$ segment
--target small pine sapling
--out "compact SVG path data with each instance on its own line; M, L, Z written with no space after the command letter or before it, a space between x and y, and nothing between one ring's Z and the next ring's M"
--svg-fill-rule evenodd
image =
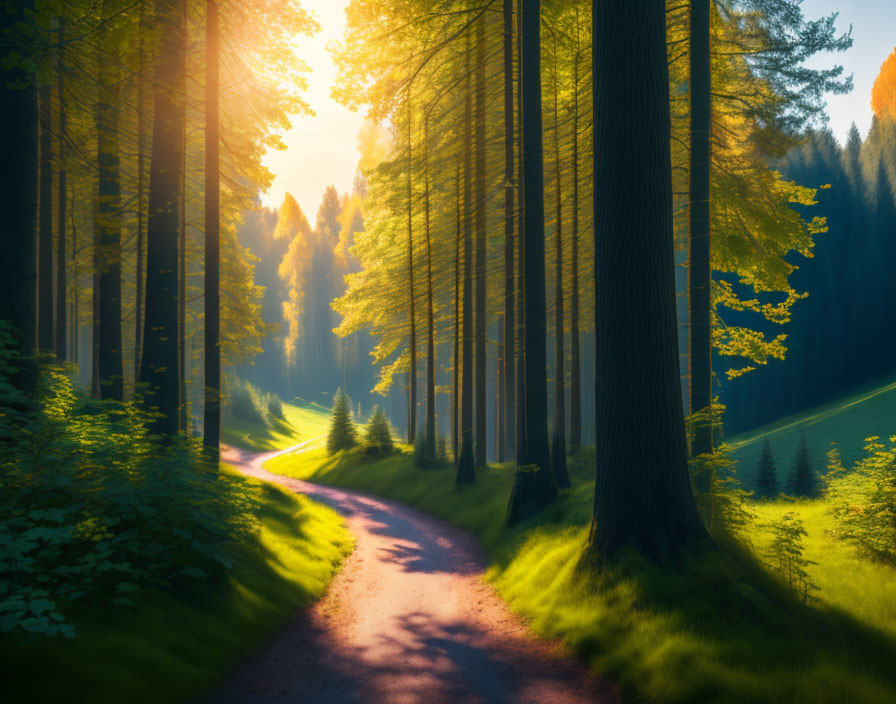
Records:
M338 389L332 412L330 427L327 440L327 450L330 455L341 450L351 449L356 446L357 442L355 427L353 421L350 401L342 389Z
M777 477L777 472L768 437L764 437L762 454L760 458L758 469L756 487L756 499L772 499L778 496L780 492Z
M801 431L798 451L790 474L788 490L791 495L797 497L814 497L818 495L818 479L812 465L804 433Z
M803 557L803 539L807 534L803 523L796 512L788 512L776 523L768 525L774 537L768 550L771 566L786 584L798 594L803 603L807 603L812 597L812 592L819 589L810 579L806 569L810 565L817 564Z

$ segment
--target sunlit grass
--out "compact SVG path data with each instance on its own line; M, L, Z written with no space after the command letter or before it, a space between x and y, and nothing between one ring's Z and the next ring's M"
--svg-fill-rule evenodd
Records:
M283 402L282 406L284 419L272 418L269 424L254 423L238 418L227 418L222 425L222 442L231 446L253 451L262 452L283 449L304 441L314 439L326 432L326 421L329 417L324 414L325 410L315 404L292 404Z
M3 675L0 679L0 702L167 702L188 701L216 684L238 660L298 609L321 597L352 544L352 537L335 511L272 485L262 484L261 530L241 551L241 566L228 583L197 593L174 596L156 591L146 594L134 610L82 613L90 621L79 625L76 639L42 639L24 647L0 646Z
M831 523L822 503L759 505L760 518L749 536L759 549L767 538L761 525L788 510L799 510L809 532L805 555L819 564L811 566L811 577L821 589L819 602L805 607L747 551L732 544L676 572L660 571L634 560L623 569L598 576L580 570L579 560L588 532L593 494L593 454L583 453L569 465L574 486L542 514L512 529L504 528L504 514L512 482L513 468L501 465L481 472L472 487L455 488L453 469L422 471L407 453L374 460L353 451L329 457L322 449L277 458L268 463L270 471L373 493L415 506L477 534L493 560L487 578L539 635L562 640L577 655L620 684L624 692L658 702L749 702L824 703L896 701L896 629L895 570L868 562L827 533Z

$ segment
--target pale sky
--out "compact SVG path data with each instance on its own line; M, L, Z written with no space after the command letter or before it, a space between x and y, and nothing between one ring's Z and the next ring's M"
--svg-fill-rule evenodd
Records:
M298 43L298 55L313 69L308 77L309 88L304 97L315 111L315 116L295 116L291 130L282 137L288 150L268 153L263 161L275 175L273 187L261 197L265 206L279 207L286 191L292 192L312 225L325 187L333 183L340 193L351 190L358 161L357 137L363 121L362 113L353 113L335 102L329 94L336 75L336 68L326 49L327 43L342 37L348 0L303 0L301 4L315 15L322 30L313 38L301 37ZM804 0L802 6L806 17L813 18L839 11L838 29L845 32L852 23L854 47L842 54L816 57L820 65L843 64L846 74L853 73L855 89L848 95L828 97L828 110L831 128L839 140L844 141L851 122L855 120L864 137L871 123L870 93L881 64L896 45L896 10L892 0Z
M351 191L359 158L357 138L363 119L363 112L354 113L336 103L330 96L330 90L336 76L336 67L325 48L329 42L342 37L348 0L302 0L301 5L316 17L321 29L314 37L300 37L296 53L312 68L307 76L308 89L304 94L305 99L315 112L315 116L296 116L292 118L292 129L283 136L287 151L270 151L262 162L276 175L272 188L262 196L263 205L279 208L287 190L294 196L313 227L317 210L326 187L334 184L340 193Z

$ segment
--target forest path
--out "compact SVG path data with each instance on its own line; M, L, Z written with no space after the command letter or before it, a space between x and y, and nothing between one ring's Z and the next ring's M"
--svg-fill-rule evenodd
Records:
M227 460L245 474L281 485L336 508L344 517L358 543L320 603L298 615L248 659L206 701L210 704L288 702L331 704L589 704L617 701L612 684L591 675L584 666L563 654L557 645L535 638L482 578L488 563L473 536L403 505L363 494L309 483L270 473L261 466L274 456L303 449L313 440L282 451L260 454L228 450Z

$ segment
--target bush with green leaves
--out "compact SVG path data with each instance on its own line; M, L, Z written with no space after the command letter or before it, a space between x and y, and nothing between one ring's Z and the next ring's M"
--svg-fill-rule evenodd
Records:
M266 393L264 397L266 410L269 416L281 420L285 420L282 399L277 394L271 393Z
M340 387L335 396L335 401L332 411L330 427L327 440L327 450L331 454L341 450L351 449L357 445L356 431L352 415L350 399Z
M833 506L833 512L838 521L838 534L844 539L855 545L860 551L880 561L896 565L896 436L890 437L887 445L882 442L878 436L866 438L865 456L856 463L852 471L848 472L835 463L825 478L827 496Z
M802 538L807 536L803 523L796 512L787 512L777 522L766 527L772 531L773 539L767 551L767 560L773 569L786 584L798 594L803 602L807 603L812 597L812 592L819 588L812 583L806 570L808 566L815 563L804 558Z
M364 445L365 451L369 454L384 455L391 454L394 450L394 445L391 428L385 414L384 410L379 406L375 406L371 415L365 428Z
M255 528L256 493L245 480L220 476L216 468L202 463L199 443L182 436L162 445L148 431L148 417L136 403L100 402L80 396L62 366L44 367L33 399L22 396L9 381L16 357L0 339L0 394L3 404L0 429L0 636L45 635L74 636L73 607L105 609L132 606L134 595L147 588L184 589L212 580L216 587L233 568L237 548Z
M270 419L269 410L269 405L264 393L260 391L248 381L243 381L233 375L228 375L226 379L224 399L224 414L229 417L251 423L268 424Z

